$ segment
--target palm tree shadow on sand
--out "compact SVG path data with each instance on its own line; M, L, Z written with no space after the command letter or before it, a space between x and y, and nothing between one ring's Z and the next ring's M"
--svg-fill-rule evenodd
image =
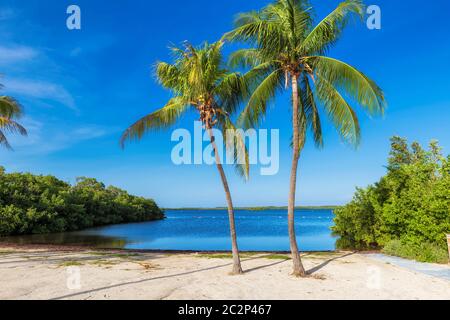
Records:
M351 256L355 254L354 252L350 252L352 253L347 253L343 255L334 257L329 259L325 261L319 265L307 271L307 275L312 275L324 268L332 262L336 261L337 260Z
M177 277L184 276L207 271L228 267L234 263L227 263L211 267L169 275L161 276L116 284L93 289L66 295L54 298L49 300L59 300L71 298L82 295L95 293L101 291L125 286L138 284L152 281ZM328 259L319 265L307 271L307 275L312 275L318 271L322 269L332 262L336 261L336 260L350 256L354 254L355 252L349 253ZM272 263L266 264L246 270L245 274L247 274L259 270L267 268L281 264L291 260L290 258L286 259ZM269 254L250 258L242 260L244 262L260 259L264 259ZM303 255L307 256L308 254Z

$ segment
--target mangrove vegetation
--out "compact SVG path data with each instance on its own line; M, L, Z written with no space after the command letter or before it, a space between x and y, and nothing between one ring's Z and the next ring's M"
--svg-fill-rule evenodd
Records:
M80 230L92 227L114 224L149 221L164 218L164 213L153 200L133 196L118 188L110 186L106 187L103 183L91 178L78 178L76 184L72 185L60 180L53 176L43 176L26 173L5 173L4 167L0 167L0 236L51 233Z
M450 230L450 156L444 157L439 146L436 141L431 142L428 150L424 150L419 143L415 142L409 146L405 139L398 137L394 137L387 167L387 174L378 182L363 189L358 189L352 201L344 207L334 210L336 214L334 232L342 238L338 242L338 246L342 248L370 249L375 248L383 248L386 253L425 262L448 262L448 257L446 235Z

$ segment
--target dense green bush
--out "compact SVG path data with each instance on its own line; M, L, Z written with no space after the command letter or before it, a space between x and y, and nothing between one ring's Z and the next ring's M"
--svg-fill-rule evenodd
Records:
M38 234L80 230L87 228L112 224L147 221L165 218L163 212L152 200L130 195L126 192L114 187L107 187L94 179L84 178L79 178L75 186L71 185L51 176L40 176L18 173L6 174L4 169L0 166L0 235Z
M423 150L418 143L414 143L409 147L406 140L395 136L392 140L392 148L387 168L387 174L379 182L364 189L358 189L354 198L349 204L335 211L335 226L332 230L341 238L337 244L342 248L354 248L361 249L388 246L387 250L391 252L403 252L405 257L415 257L423 261L421 252L427 247L426 251L432 251L431 246L439 248L441 253L447 249L446 233L450 233L450 157L444 159L437 142L431 142L429 150ZM439 255L430 254L428 260L437 261Z
M383 252L389 255L407 258L422 262L426 262L447 263L449 258L447 249L441 248L443 247L432 243L426 242L419 244L404 243L399 240L393 240L388 242L383 249Z

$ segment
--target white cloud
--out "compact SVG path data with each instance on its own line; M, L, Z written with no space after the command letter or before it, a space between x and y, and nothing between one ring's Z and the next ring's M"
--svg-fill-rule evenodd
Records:
M0 79L4 87L6 94L11 94L17 96L17 98L25 97L26 98L45 100L41 102L55 101L73 110L78 111L73 96L60 84L48 81L36 80L23 76L9 77L10 76ZM47 70L47 74L51 77L51 72L49 71L52 67L53 63L45 54L37 49L27 46L20 46L16 44L10 44L6 46L0 46L0 66L3 70L11 66L20 67L13 69L15 72L8 72L8 75L13 74L17 75L22 74L35 73L35 66L38 65L40 70Z
M28 137L12 136L8 139L15 150L14 155L31 156L50 154L59 151L68 149L81 142L97 139L105 136L116 131L115 129L102 127L95 125L85 125L80 127L57 124L51 122L45 123L35 120L29 117L25 117L18 121L28 130Z
M88 140L98 138L103 136L107 134L107 131L103 128L98 127L94 126L88 126L84 127L81 127L74 130L72 132L73 137L79 140Z
M73 110L78 111L73 97L63 86L49 82L35 81L27 79L3 79L4 88L5 92L9 94L19 95L27 97L46 100L50 100L58 102L64 105Z
M30 47L22 46L12 46L10 47L0 46L0 65L5 65L13 63L28 62L37 57L39 53L37 50Z

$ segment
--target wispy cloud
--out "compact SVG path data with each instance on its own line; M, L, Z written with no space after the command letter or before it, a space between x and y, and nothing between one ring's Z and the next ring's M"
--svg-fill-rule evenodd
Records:
M26 62L30 61L38 56L39 52L33 48L24 46L12 46L10 47L0 46L0 65L4 65L13 63Z
M13 43L4 46L0 45L0 66L2 70L14 68L11 70L7 71L7 76L0 79L4 87L5 92L16 96L19 98L23 97L35 100L39 99L46 104L50 101L59 103L75 111L79 111L72 95L63 85L51 78L54 73L49 69L54 69L55 63L41 50L28 46L24 46ZM48 78L44 81L27 77L28 73L35 74L36 66L40 69L48 70L47 74Z
M68 149L79 143L100 138L116 132L117 130L113 128L108 128L96 125L71 126L69 125L62 126L54 123L44 123L29 117L25 117L19 121L28 131L28 137L11 136L9 140L15 150L14 155L30 156L45 155Z
M36 99L49 100L58 102L73 110L78 111L73 97L63 86L49 82L37 81L26 79L5 79L1 81L3 81L5 92L9 94L19 95Z
M95 139L106 135L109 132L104 128L103 128L96 126L85 126L76 129L72 131L72 136L76 138L76 140L86 140Z

